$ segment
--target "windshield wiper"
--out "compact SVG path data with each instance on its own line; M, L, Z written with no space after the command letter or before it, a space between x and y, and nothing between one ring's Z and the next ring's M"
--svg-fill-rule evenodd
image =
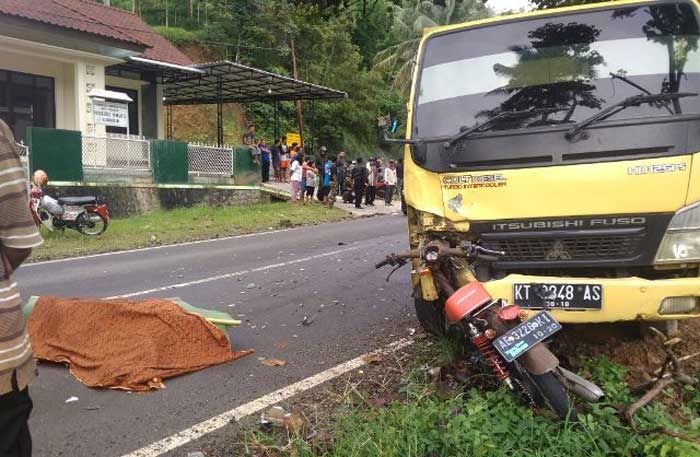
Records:
M635 106L639 106L645 103L651 103L668 101L680 98L698 96L698 93L682 92L677 93L640 94L626 98L598 112L592 116L584 120L577 123L576 125L566 132L565 137L571 141L575 140L581 132L593 124L604 120L629 107Z
M649 90L631 80L623 75L610 72L609 74L612 79L618 79L635 88L643 92L648 95L653 95ZM669 114L673 115L675 114L668 105L668 103L663 105L669 113Z
M525 117L530 115L549 114L562 111L569 108L534 108L532 109L517 111L503 111L469 128L462 127L459 132L445 141L444 146L446 149L451 147L459 141L469 137L474 134L487 131L495 127L497 121L504 119L511 119Z

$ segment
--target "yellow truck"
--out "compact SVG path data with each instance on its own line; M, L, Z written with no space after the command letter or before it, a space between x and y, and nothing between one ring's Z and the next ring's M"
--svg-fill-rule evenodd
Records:
M482 281L490 294L530 310L546 308L562 323L675 320L700 317L700 54L699 2L694 0L648 1L617 1L504 16L428 30L421 41L411 94L406 139L394 140L405 144L404 193L408 209L410 247L415 250L438 239L453 246L468 242L506 254L494 262L469 262L469 274L459 284L474 278ZM417 261L412 274L418 317L428 330L442 319L445 297L421 279Z

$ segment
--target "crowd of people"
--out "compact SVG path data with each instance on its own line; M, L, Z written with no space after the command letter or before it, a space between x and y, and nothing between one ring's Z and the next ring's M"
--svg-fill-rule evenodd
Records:
M364 199L364 205L375 206L375 200L379 195L387 206L393 206L394 197L401 199L403 184L403 160L396 161L376 156L365 160L361 157L349 161L346 152L341 151L336 155L330 154L325 146L321 146L315 158L305 154L303 148L297 143L287 144L287 138L276 139L271 147L265 139L255 138L255 125L250 125L242 140L250 149L253 161L261 166L262 183L272 181L291 184L292 202L304 204L315 200L332 207L340 195L344 203L352 203L360 210Z

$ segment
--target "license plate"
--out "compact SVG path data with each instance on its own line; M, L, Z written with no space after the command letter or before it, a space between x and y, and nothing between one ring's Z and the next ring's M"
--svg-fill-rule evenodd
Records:
M524 308L535 308L540 309L551 308L574 309L602 309L602 285L598 284L513 284L513 302Z
M548 338L562 328L560 324L546 311L543 311L538 313L530 319L507 332L494 340L493 345L506 361L511 362L525 353L537 344Z

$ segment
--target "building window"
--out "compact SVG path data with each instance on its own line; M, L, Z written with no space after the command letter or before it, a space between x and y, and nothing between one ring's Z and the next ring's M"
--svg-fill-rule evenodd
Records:
M118 87L106 86L105 90L123 93L129 96L133 101L128 104L129 124L129 134L134 135L140 135L139 122L139 94L137 90L126 89ZM105 130L109 133L126 134L128 129L121 127L117 127L107 126Z
M4 70L0 70L0 116L11 128L17 141L26 140L26 127L40 127L55 128L55 84L53 78Z

